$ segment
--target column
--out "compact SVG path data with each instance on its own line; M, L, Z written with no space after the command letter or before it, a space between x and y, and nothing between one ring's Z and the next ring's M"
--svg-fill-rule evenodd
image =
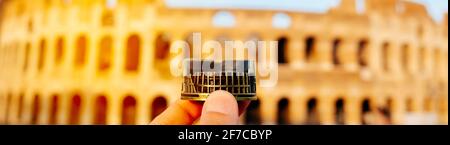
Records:
M356 71L358 68L358 56L359 58L358 49L358 43L359 43L356 39L352 38L346 38L346 39L342 41L342 46L338 49L340 49L338 53L339 60L341 61L344 68L349 71ZM367 49L365 48L364 48L362 49Z
M324 96L320 96L318 101L319 119L321 124L329 125L334 124L335 124L334 103L333 104L334 99L330 99L333 97Z
M58 101L59 101L59 105L57 115L57 121L59 125L64 125L68 124L69 114L70 116L69 107L70 103L71 99L70 100L71 96L68 94L70 93L64 93L66 94L61 94L61 95Z
M357 97L349 96L345 101L344 108L345 120L345 124L352 125L357 125L362 124L361 120L362 116L361 117L362 111L362 104L361 100L356 98Z
M141 125L146 125L150 123L150 114L152 107L151 105L152 101L149 100L151 99L147 99L150 97L140 96L142 97L136 98L137 103L136 110L136 124ZM153 98L152 100L155 98L153 96Z
M88 125L93 124L93 115L95 115L94 109L96 96L93 95L95 94L86 93L85 94L81 96L80 116L80 124L84 125Z
M290 100L291 102L289 106L289 110L290 123L292 124L299 125L304 123L306 119L307 113L307 109L305 97L301 96L303 97L298 96L300 97L292 97L294 98Z
M322 37L315 38L317 39L317 47L315 47L314 53L312 60L317 64L319 65L320 69L327 70L333 69L332 68L332 46L333 48L332 42L330 39L324 36Z
M275 102L276 102L275 100L270 97L264 96L259 97L261 98L260 107L262 124L267 125L273 125L277 123L277 107Z
M107 115L107 119L106 124L111 125L119 125L121 124L122 108L122 101L124 98L120 96L117 96L117 94L112 95L114 96L107 96L108 102Z
M51 100L51 96L50 96L44 92L40 97L41 97L39 101L40 101L40 106L38 116L38 124L43 125L47 125L49 122L49 115L51 104L50 105Z

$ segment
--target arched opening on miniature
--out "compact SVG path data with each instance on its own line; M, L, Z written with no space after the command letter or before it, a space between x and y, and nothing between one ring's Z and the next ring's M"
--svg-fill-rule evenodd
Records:
M316 98L314 97L307 101L307 116L305 124L313 125L317 125L320 124L319 115L319 111L317 105L318 102Z
M162 96L158 96L160 97L155 98L152 103L151 106L152 107L151 110L151 120L155 119L158 115L160 115L166 108L167 110L168 104L167 100Z
M362 107L361 116L361 123L365 125L369 124L373 121L371 121L371 116L370 118L372 111L371 101L368 99L366 99L362 101L361 109Z
M366 40L361 40L358 45L358 49L357 53L358 57L357 56L359 64L361 68L363 68L367 67L368 63L368 57L369 57L367 48L368 46L368 41Z
M69 114L69 124L72 125L76 125L80 124L81 110L81 97L78 93L71 98Z
M65 42L63 37L58 37L56 41L55 57L55 64L58 65L61 63L62 59L63 59L64 51Z
M125 69L130 72L137 72L139 69L140 51L140 37L137 35L132 35L128 38L127 43L126 56Z
M100 42L100 49L98 53L98 70L101 72L107 71L111 68L112 64L113 52L113 41L111 36L106 36L102 38Z
M39 46L39 50L38 55L39 53L38 62L38 70L41 71L42 71L42 70L44 66L45 61L46 45L46 40L44 39L43 38L40 42Z
M408 44L404 44L402 47L402 54L401 52L402 58L402 65L405 72L408 72L410 68L410 57L411 53L410 46Z
M284 125L289 124L289 100L285 98L281 99L278 103L278 110L277 115L278 115L277 119L277 123L280 125Z
M37 124L38 122L39 117L40 113L41 104L40 103L40 97L39 95L35 95L32 102L31 119L31 124Z
M25 94L20 94L18 100L18 105L17 109L18 107L17 116L18 120L21 121L23 112L24 95Z
M108 105L106 96L102 95L100 95L100 96L96 98L95 103L95 110L94 115L96 115L92 118L94 118L94 124L101 125L105 125L107 120L107 115Z
M256 101L252 101L248 107L245 118L245 123L248 125L257 125L261 124L261 120L260 105L260 101L258 100Z
M340 39L336 39L333 41L332 56L332 60L334 65L336 66L340 66L341 64L341 62L339 58L339 53L341 52L339 52L341 48L341 44L342 40Z
M341 98L339 99L335 102L335 120L336 124L341 125L345 124L345 114L344 103L344 99Z
M128 96L123 100L122 107L122 118L121 116L122 122L120 122L124 125L132 125L136 123L136 110L137 104L136 100L134 96Z
M81 67L85 64L86 60L88 45L87 39L86 36L82 35L83 36L79 36L76 41L75 59L75 61L74 62L76 67Z
M58 113L59 109L59 96L57 95L53 95L50 101L52 102L50 102L49 119L49 124L52 125L57 124Z
M28 68L29 62L30 51L31 47L30 43L27 43L25 46L25 54L23 68L23 72L26 72Z
M390 63L391 63L390 58L391 57L390 54L390 47L391 47L389 43L388 44L387 42L383 44L382 49L382 62L383 68L386 72L390 71L390 66L391 68Z
M306 42L305 45L305 61L308 62L312 62L314 55L316 47L315 41L316 41L314 37L310 36L311 37L307 37L305 41Z
M287 62L287 58L286 54L288 47L288 39L286 37L282 37L278 39L278 63L281 64L286 64Z

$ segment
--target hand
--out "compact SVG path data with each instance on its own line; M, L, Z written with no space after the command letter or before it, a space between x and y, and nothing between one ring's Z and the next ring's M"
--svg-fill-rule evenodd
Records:
M239 117L249 105L251 101L242 101L238 103L233 95L225 91L216 91L212 93L204 103L200 102L189 101L183 100L179 100L167 109L157 117L149 124L154 125L191 125L198 120L196 124L201 125L235 125L239 124Z

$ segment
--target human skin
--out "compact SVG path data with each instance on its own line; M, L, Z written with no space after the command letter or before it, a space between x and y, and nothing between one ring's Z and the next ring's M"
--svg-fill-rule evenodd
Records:
M211 94L205 102L199 102L184 100L178 100L162 113L157 117L149 124L154 125L194 125L192 124L201 125L239 125L239 116L243 114L243 113L250 103L250 101L242 101L238 102L233 95L225 91L216 91Z

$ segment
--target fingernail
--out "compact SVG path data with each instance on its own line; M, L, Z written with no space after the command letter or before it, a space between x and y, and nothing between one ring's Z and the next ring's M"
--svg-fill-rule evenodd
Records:
M235 110L232 106L236 104L236 101L234 97L230 94L226 92L216 92L211 94L205 104L205 110L203 111L210 112L214 112L223 114L232 115L233 111Z

